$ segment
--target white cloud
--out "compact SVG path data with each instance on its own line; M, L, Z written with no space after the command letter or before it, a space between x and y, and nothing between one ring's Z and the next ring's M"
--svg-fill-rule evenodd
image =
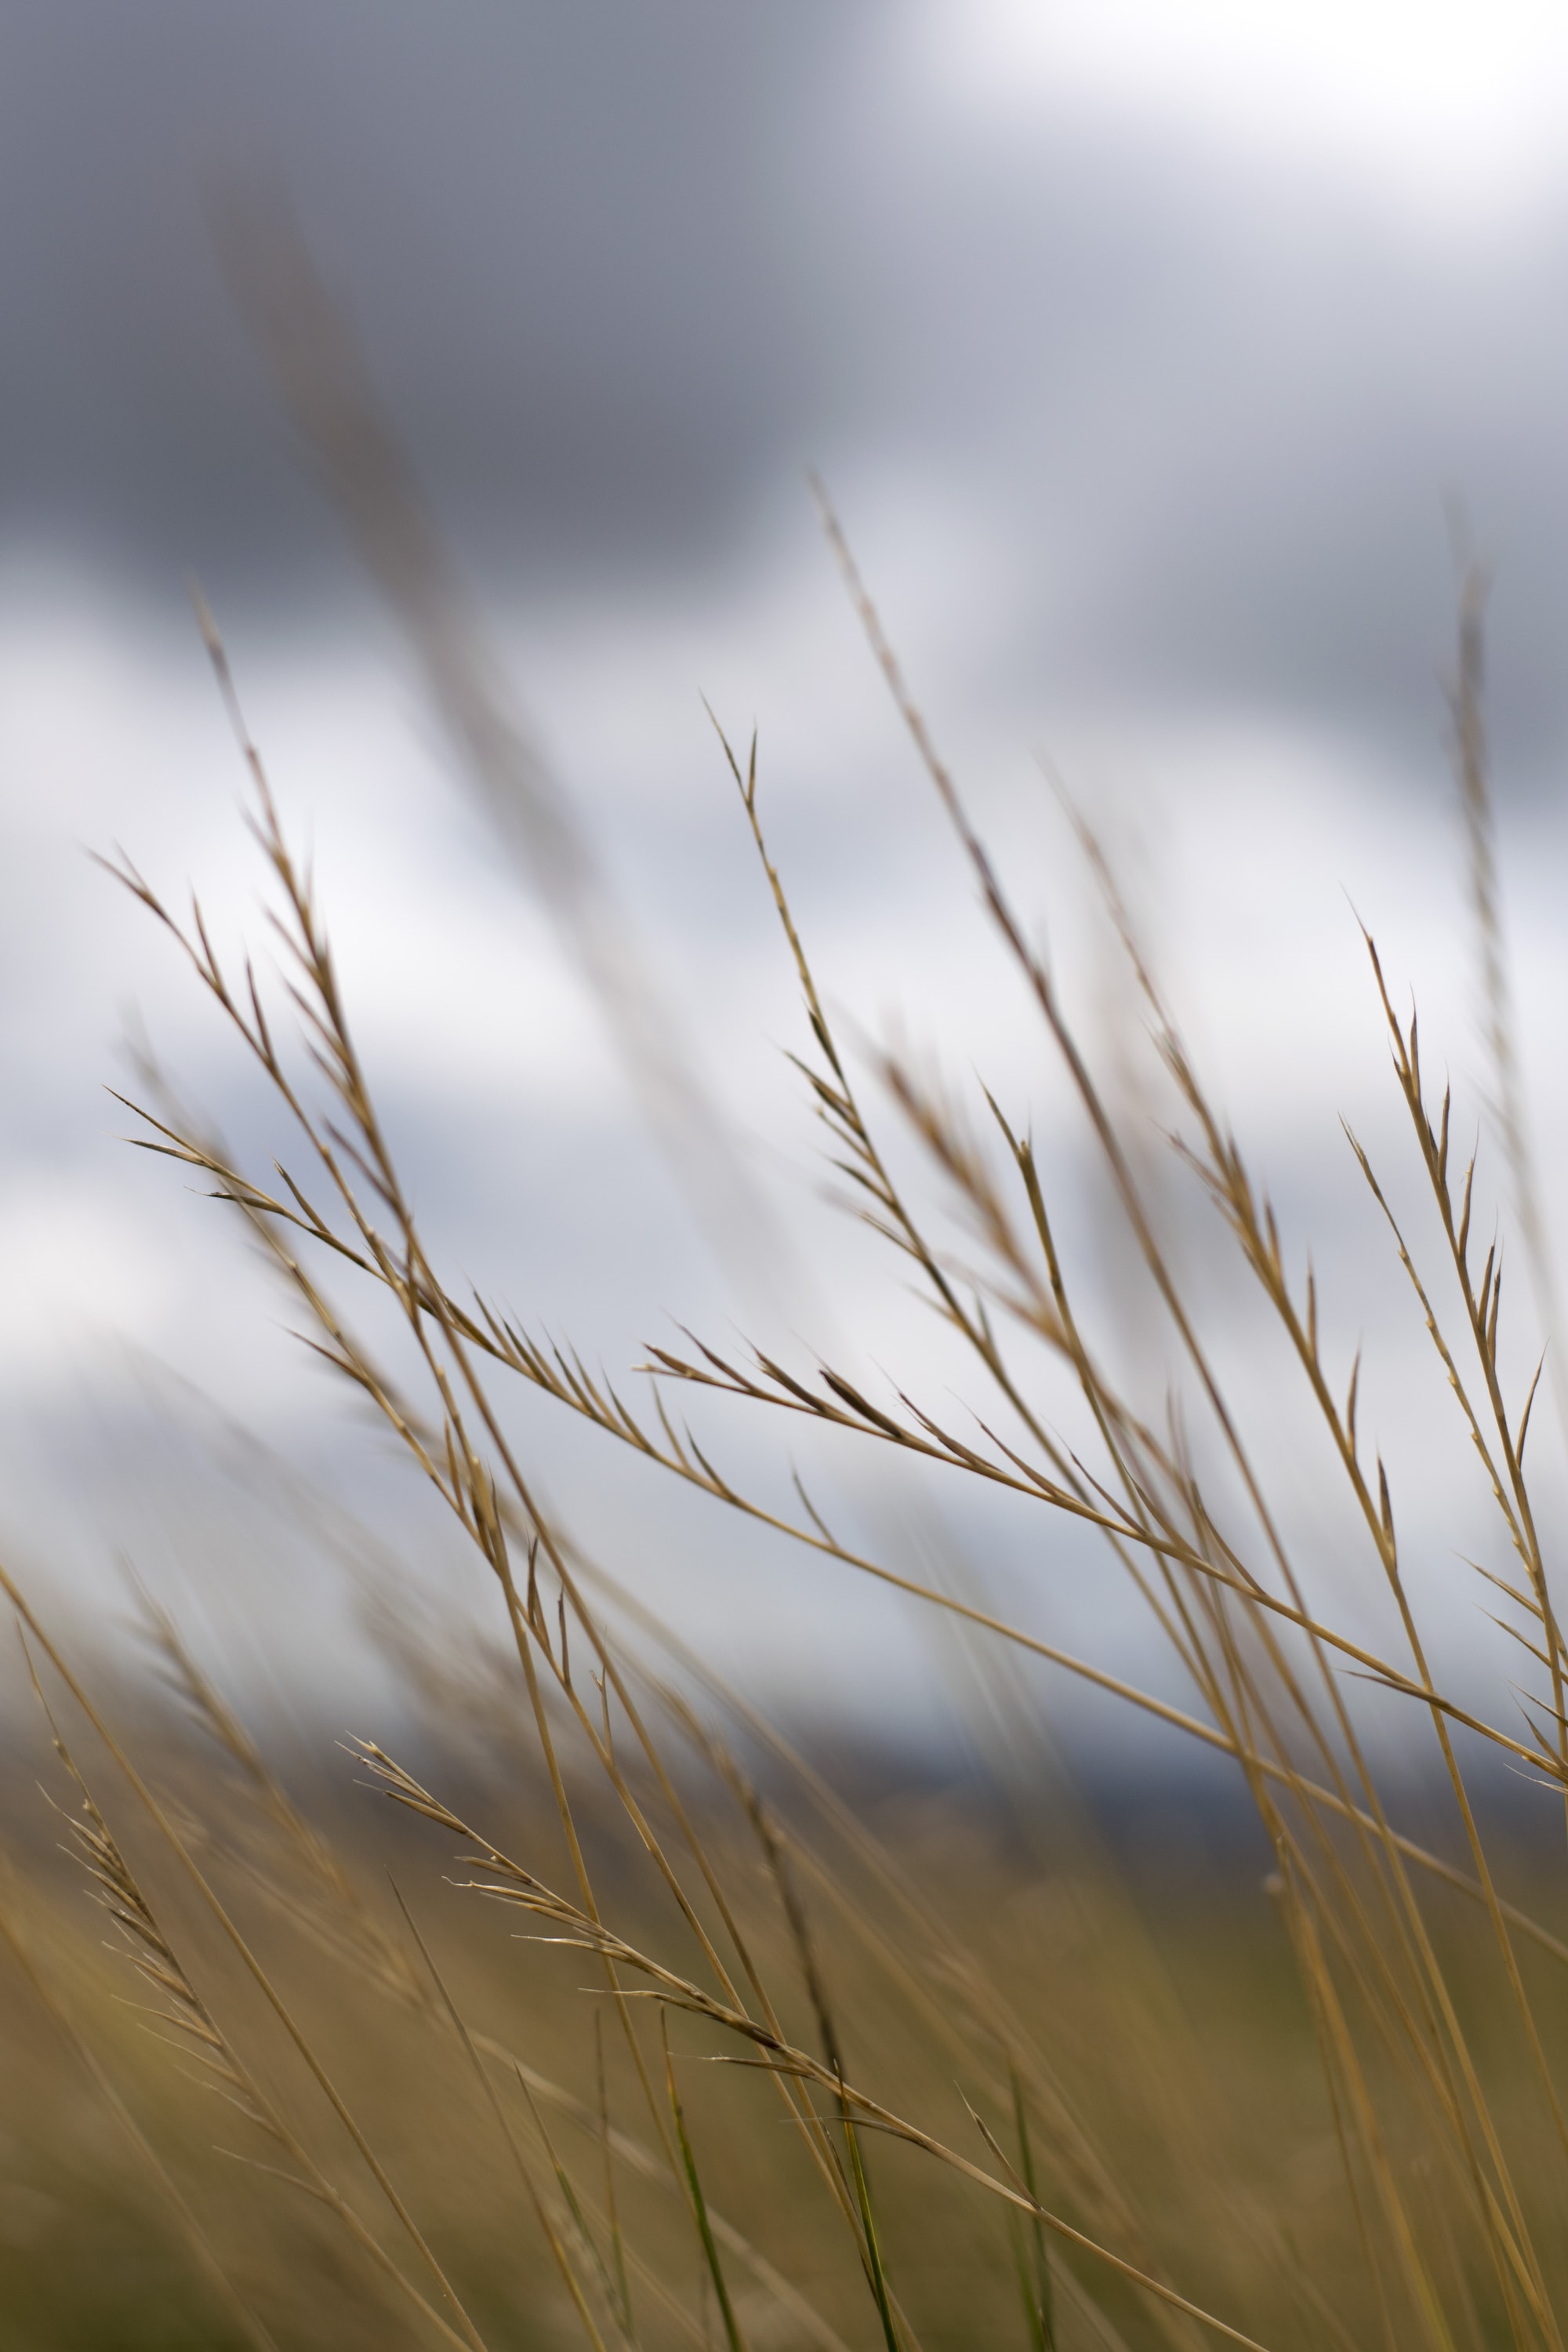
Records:
M1563 124L1568 96L1568 14L1538 0L931 0L920 46L926 67L950 93L1003 110L1090 109L1184 128L1245 150L1253 159L1294 159L1366 180L1450 223L1481 212L1511 211L1563 184Z

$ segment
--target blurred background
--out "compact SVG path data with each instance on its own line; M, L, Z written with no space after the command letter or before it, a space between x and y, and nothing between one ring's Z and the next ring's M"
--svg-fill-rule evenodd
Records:
M338 1719L380 1673L357 1638L343 1559L375 1536L416 1555L415 1573L477 1575L289 1332L290 1316L226 1214L125 1143L123 1042L150 1043L184 1095L265 1164L286 1139L167 940L90 860L115 842L174 898L199 885L219 937L260 938L259 871L237 815L243 774L189 608L199 579L289 824L312 851L358 1033L441 1264L619 1374L678 1323L947 1378L921 1314L871 1238L823 1207L797 992L703 700L742 743L759 730L763 805L826 997L1035 1121L1086 1280L1114 1321L1116 1254L1090 1160L1025 1003L989 935L834 570L805 484L827 484L921 702L1031 925L1044 927L1075 1019L1145 1120L1139 1032L1044 765L1100 828L1201 1065L1285 1213L1313 1242L1346 1367L1363 1329L1379 1437L1399 1444L1442 1390L1337 1124L1343 1113L1397 1167L1403 1142L1358 915L1475 1129L1487 1077L1442 679L1454 635L1456 510L1494 577L1490 711L1506 908L1537 1150L1549 1176L1568 1146L1562 1081L1568 675L1568 29L1558 10L1398 0L12 0L0 16L0 1540L58 1606L117 1606L117 1554L203 1628ZM600 1002L447 738L236 306L213 231L236 205L283 204L369 367L508 684L794 1256L745 1240L719 1255L650 1129ZM785 1711L937 1738L957 1706L950 1666L909 1609L687 1509L578 1433L531 1423L548 1482L583 1538ZM999 1601L1055 1639L1160 1679L1145 1634L1079 1545L1000 1509L954 1538ZM1440 1595L1485 1508L1428 1447L1408 1497L1423 1571ZM1172 1197L1192 1265L1218 1251L1200 1203ZM1163 1361L1130 1309L1120 1328L1158 1401ZM1050 1683L1057 1718L1089 1740L1100 1714ZM773 1433L737 1424L734 1465L768 1456ZM1466 1598L1443 1621L1466 1651L1478 1620Z

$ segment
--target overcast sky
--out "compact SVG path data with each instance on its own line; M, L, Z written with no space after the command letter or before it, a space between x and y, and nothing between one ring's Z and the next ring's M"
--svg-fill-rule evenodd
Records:
M199 881L235 933L255 890L233 809L239 779L184 601L193 572L214 601L287 810L311 835L368 1047L447 1259L623 1365L666 1318L743 1314L647 1136L592 996L462 782L391 625L293 443L217 262L213 219L234 203L282 197L344 306L531 721L786 1221L809 1217L813 1142L779 1045L801 1043L792 990L699 700L761 740L778 843L832 994L871 1028L894 1013L1048 1120L1060 1092L993 958L821 546L805 477L824 472L935 725L1097 1022L1109 987L1033 755L1047 753L1106 827L1211 1071L1282 1195L1342 1252L1350 1328L1370 1277L1335 1113L1376 1124L1387 1087L1348 898L1376 926L1461 1076L1480 1075L1440 683L1452 626L1454 500L1495 568L1491 688L1509 909L1542 1143L1561 1135L1568 600L1568 38L1554 10L1526 5L1228 5L1226 0L625 2L16 0L0 16L0 1045L8 1111L0 1185L14 1538L86 1572L134 1483L68 1526L58 1468L136 1421L125 1341L135 1340L253 1428L335 1477L354 1450L215 1215L121 1148L100 1091L122 1021L142 1020L191 1088L265 1151L275 1139L167 955L82 854L119 838L169 888ZM768 1631L779 1677L817 1671L816 1638L779 1598L773 1556L725 1575L674 1519L661 1558L739 1659ZM895 1717L931 1671L907 1626L823 1583L810 1591L844 1612L847 1701L868 1675ZM864 1350L925 1344L878 1261L809 1226ZM1089 1644L1114 1622L1074 1591L1053 1618ZM1015 1579L1033 1537L989 1532Z

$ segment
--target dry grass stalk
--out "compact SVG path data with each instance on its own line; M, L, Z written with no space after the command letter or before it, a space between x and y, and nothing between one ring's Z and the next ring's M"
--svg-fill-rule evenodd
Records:
M1443 1285L1416 1258L1383 1175L1353 1137L1357 1164L1406 1275L1515 1568L1483 1571L1537 1672L1521 1731L1444 1686L1431 1655L1392 1480L1359 1423L1360 1362L1339 1364L1321 1329L1317 1274L1298 1273L1249 1163L1209 1097L1131 927L1093 832L1073 820L1121 936L1184 1131L1174 1146L1235 1243L1334 1468L1394 1636L1356 1639L1311 1599L1310 1560L1299 1555L1054 976L1031 943L901 671L830 509L824 523L896 704L967 860L987 916L1063 1068L1184 1371L1160 1426L1117 1384L1050 1207L1050 1173L1025 1132L990 1096L978 1130L940 1080L900 1045L872 1057L879 1094L957 1213L962 1255L895 1173L766 845L755 750L723 748L803 996L812 1051L800 1063L832 1153L867 1224L912 1274L989 1400L971 1424L903 1386L869 1393L829 1360L813 1376L694 1339L650 1351L647 1403L479 1297L457 1296L437 1266L403 1181L350 1024L310 873L298 863L205 612L210 650L252 789L250 823L278 895L275 932L302 1057L249 963L237 981L213 947L199 903L180 921L133 866L121 877L176 941L291 1121L307 1165L259 1181L167 1104L144 1138L238 1208L292 1290L308 1340L394 1433L492 1578L510 1650L512 1705L535 1741L571 1890L513 1856L372 1740L360 1747L403 1811L459 1841L474 1889L590 1958L647 2121L645 2139L526 2066L501 2039L471 2025L409 1915L420 1967L379 1923L352 1875L289 1795L173 1625L148 1616L164 1677L231 1761L257 1810L258 1846L239 1861L265 1896L338 1965L449 2040L595 2352L639 2339L639 2302L695 2338L702 2325L622 2226L616 2173L681 2200L690 2255L732 2352L751 2325L731 2285L738 2257L773 2309L832 2352L842 2338L713 2202L700 2135L665 2036L672 2014L766 2080L819 2210L850 2254L887 2352L919 2352L911 2302L879 2219L886 2141L1072 2252L1025 2270L1025 2315L1037 2352L1054 2352L1063 2313L1104 2341L1256 2344L1234 2248L1172 2249L1147 2182L1123 2173L983 1959L776 1733L709 1676L697 1678L753 1744L762 1742L847 1859L837 1869L761 1790L689 1695L694 1667L646 1610L586 1561L530 1473L498 1385L509 1378L714 1504L934 1607L973 1634L1049 1662L1230 1759L1244 1776L1274 1864L1272 1885L1315 2037L1369 2304L1389 2345L1563 2352L1559 2242L1567 2132L1548 2021L1520 1948L1568 1961L1568 1946L1500 1889L1472 1790L1471 1755L1527 1766L1568 1808L1568 1659L1524 1462L1532 1396L1510 1394L1500 1343L1501 1277L1472 1240L1476 1167L1451 1164L1451 1101L1430 1097L1415 1021L1397 1012L1367 941L1427 1213L1436 1220ZM912 1459L1010 1496L1017 1507L1103 1540L1115 1574L1130 1579L1189 1683L1178 1707L961 1592L842 1542L801 1484L798 1513L751 1492L674 1401L706 1397L806 1422L897 1466ZM4 1585L268 2005L446 2301L447 2316L422 2294L360 2220L232 2049L172 1950L90 1797L77 1842L165 2022L429 2326L477 2347L481 2336L320 2057L161 1801L92 1708L5 1572ZM915 2022L926 2054L957 2066L985 2162L864 2071L818 1939L817 1906ZM1466 1864L1394 1825L1349 1676L1430 1733ZM1301 2340L1357 2343L1337 2282L1313 2272L1284 2215L1256 2216L1233 2184L1232 2230L1254 2229ZM634 1922L586 1825L589 1790L612 1807L638 1861L647 1916ZM1460 1891L1488 1941L1473 1983L1434 1920L1433 1895ZM336 1305L326 1268L369 1284L395 1332L373 1348ZM554 2142L543 2109L589 2130L605 2165L603 2198L589 2195ZM616 1625L664 1643L685 1687L655 1671L595 1604L613 1596ZM1037 1401L1044 1375L1076 1400L1080 1426L1065 1435ZM1500 2099L1493 2044L1513 2042L1530 2089ZM1165 2128L1201 2170L1201 2127L1178 2100ZM1192 2267L1237 2297L1234 2317L1183 2289ZM521 2092L533 2137L519 2135L508 2101Z

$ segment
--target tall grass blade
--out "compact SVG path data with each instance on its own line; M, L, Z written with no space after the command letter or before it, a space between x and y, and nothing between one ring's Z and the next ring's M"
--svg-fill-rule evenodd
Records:
M664 2050L668 2097L680 2154L684 2176L709 2277L718 2303L729 2352L747 2352L747 2346L733 2308L710 2221L707 2206L679 2094L672 2058L666 2032Z

